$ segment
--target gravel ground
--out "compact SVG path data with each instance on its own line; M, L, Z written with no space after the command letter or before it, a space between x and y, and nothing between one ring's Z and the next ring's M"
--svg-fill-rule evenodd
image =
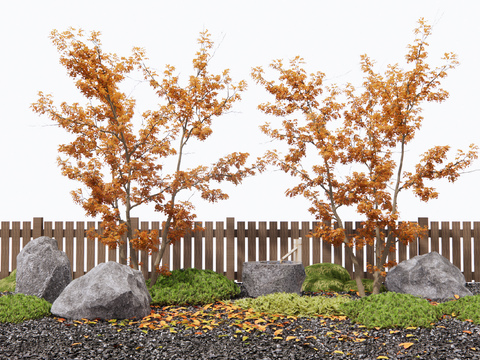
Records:
M151 330L139 327L139 323L115 324L105 321L88 322L84 321L75 322L67 320L60 322L53 317L27 321L19 324L0 324L0 359L186 359L374 359L480 359L480 326L450 318L444 318L431 329L424 328L368 330L347 320L324 318L284 318L262 331L255 330L248 332L235 325L239 320L225 312L216 315L217 325L208 330L189 328L179 325L159 330ZM167 309L152 307L155 313L165 318L166 311L198 312L202 307L174 308ZM480 284L468 284L474 294L480 293Z

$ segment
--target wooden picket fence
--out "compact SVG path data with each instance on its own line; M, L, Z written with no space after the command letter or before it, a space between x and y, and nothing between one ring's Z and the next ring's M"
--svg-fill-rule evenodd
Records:
M304 266L324 262L330 262L342 265L353 275L353 267L343 247L335 247L319 238L306 236L319 224L315 222L249 222L237 221L233 218L227 218L226 221L195 223L204 229L187 235L180 241L167 248L162 260L162 264L168 264L170 270L193 267L201 269L210 269L225 275L230 279L241 281L243 261L277 260L292 248L293 239L301 238L303 243L302 250L302 261ZM16 268L16 257L24 246L32 239L42 236L50 236L58 241L59 249L66 252L72 266L72 277L78 278L100 263L113 260L118 261L119 248L112 250L95 240L86 239L86 231L91 228L99 229L99 223L78 221L59 222L43 221L43 218L34 218L33 223L28 221L1 222L0 235L0 279L5 277ZM418 224L429 228L428 236L416 240L407 246L399 243L396 252L389 253L389 260L403 261L414 256L436 251L442 254L463 272L467 281L480 281L480 222L429 222L428 218L418 218ZM146 279L151 272L152 256L143 251L139 253L140 268ZM372 246L367 246L362 250L363 276L368 278L372 275L366 272L366 262L373 263L374 253ZM133 227L142 230L160 230L160 222L141 222L136 217L133 221ZM345 222L345 228L348 233L354 233L361 223Z

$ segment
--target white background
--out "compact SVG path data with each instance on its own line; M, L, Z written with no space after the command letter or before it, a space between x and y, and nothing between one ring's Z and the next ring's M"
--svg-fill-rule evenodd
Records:
M423 17L434 27L429 50L431 67L439 66L442 53L449 51L457 52L461 65L442 83L451 96L445 103L424 106L424 126L408 152L407 161L411 166L422 152L437 144L466 149L470 143L479 143L478 85L480 81L480 24L478 17L480 6L475 1L265 1L1 1L0 6L1 66L0 71L0 221L28 221L35 217L43 217L45 221L87 220L81 207L73 203L69 192L80 185L61 175L56 163L58 145L67 142L69 137L46 117L40 117L31 111L30 104L36 101L39 90L52 94L57 104L63 101L85 103L58 61L59 56L49 38L51 29L63 31L70 27L102 31L103 51L128 56L133 45L146 48L150 66L161 71L167 63L175 66L182 80L186 80L192 71L191 61L197 49L196 40L200 31L208 28L218 48L211 63L214 73L229 67L234 83L244 78L250 85L232 113L217 120L213 127L214 134L207 141L187 149L187 161L192 164L212 160L233 151L248 151L255 157L277 145L260 133L259 126L267 121L277 121L256 110L257 104L270 100L265 91L254 83L249 74L254 66L267 66L274 59L290 59L298 55L305 57L307 72L323 71L330 83L361 85L360 54L366 54L376 61L378 72L393 62L403 65L407 44L413 43L418 18ZM231 199L215 204L208 204L192 194L198 221L221 221L230 216L242 221L313 221L313 217L307 210L309 204L301 198L285 198L284 191L293 183L289 176L273 170L248 180L238 187L224 186ZM399 200L402 220L416 220L418 216L438 221L480 221L478 209L480 172L469 172L454 184L438 182L439 199L425 204L405 193ZM131 82L124 90L138 100L138 113L156 107L156 99L147 97L148 85ZM133 213L142 221L163 220L146 206ZM358 220L353 210L342 213L344 220ZM470 170L480 169L478 160Z

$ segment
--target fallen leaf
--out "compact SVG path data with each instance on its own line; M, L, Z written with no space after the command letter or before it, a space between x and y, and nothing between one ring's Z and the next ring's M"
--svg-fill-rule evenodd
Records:
M404 349L407 349L413 345L415 344L413 343L410 342L406 343L402 343L398 345L404 347Z

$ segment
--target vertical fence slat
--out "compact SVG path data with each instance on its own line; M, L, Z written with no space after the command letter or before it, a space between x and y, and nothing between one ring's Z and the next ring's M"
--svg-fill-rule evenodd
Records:
M248 252L247 261L256 261L256 222L249 221L248 224L247 234L248 242Z
M460 241L461 235L461 231L460 222L452 222L452 256L453 260L452 262L457 268L461 269L461 256L460 252L461 246Z
M84 275L84 239L85 235L84 226L84 222L77 222L76 225L76 230L75 234L76 242L76 271L75 278L77 278Z
M52 238L53 236L53 229L52 222L48 221L50 222L45 221L47 222L44 222L44 229L43 236L46 236Z
M450 261L450 231L449 226L450 228L450 223L448 222L443 221L442 223L441 221L441 227L442 247L442 255L447 259Z
M55 221L54 237L57 241L58 246L59 250L64 251L64 244L63 238L64 240L64 235L63 222L59 221Z
M364 265L371 264L373 267L374 263L375 254L374 251L374 245L366 245L366 264ZM373 274L369 272L368 273L368 269L365 277L368 279L373 279Z
M19 254L20 250L21 227L21 223L19 221L15 221L13 222L12 223L12 271L16 269L17 267L17 255Z
M246 233L245 222L237 222L237 279L240 283L242 280L243 268L243 264L245 261L245 243Z
M323 240L317 236L313 236L312 239L312 258L313 264L324 262L324 258L321 258L321 242L323 242ZM316 230L319 225L319 223L314 221L312 225L313 229L314 234Z
M283 222L280 222L280 260L288 251L288 237L289 223L287 222L281 221Z
M464 272L465 280L468 282L472 281L473 277L472 270L472 241L471 234L472 236L471 222L463 222L463 229L462 233L463 241L463 256Z
M302 262L304 266L305 267L311 265L310 262L310 239L309 235L310 229L309 222L302 222L301 225L300 236L302 240Z
M171 245L170 246L172 250L173 254L173 270L177 270L181 268L181 240L177 240Z
M234 249L235 227L235 218L227 218L227 226L226 239L227 237L226 245L227 249L226 250L226 254L227 264L226 275L228 279L233 280L235 276L234 271L234 265L235 261L234 256Z
M291 247L289 251L294 248L294 239L299 239L300 237L299 223L295 221L296 222L291 222ZM289 258L289 260L293 260L294 259L294 255L292 254Z
M194 267L198 269L202 269L202 263L203 241L203 234L204 230L202 228L202 222L197 222L195 223L196 229L194 235Z
M33 239L35 239L42 236L43 232L43 218L39 217L40 218L33 218L33 228L32 235Z
M142 250L139 255L140 259L140 265L139 267L145 279L148 279L149 275L148 268L148 251L144 250ZM140 225L140 229L142 232L145 231L149 232L150 231L148 222L141 222Z
M480 282L480 222L474 222L473 226L474 228L474 260L474 278L475 282Z
M107 261L106 259L107 250L105 245L99 238L95 240L97 247L97 256L98 264L103 263ZM103 229L100 224L102 223L98 221L97 226L97 233L100 237L103 233Z
M215 239L216 237L216 272L222 274L224 274L224 223L219 221L220 222L216 222Z
M361 269L359 269L360 272L362 277L365 277L364 268L364 247L358 248L355 245L355 248L351 250L355 250L355 253L360 265ZM363 226L362 222L358 221L356 222L355 223L355 229L361 229ZM357 269L354 268L353 271L353 276L354 276L357 270Z
M191 259L192 255L192 233L193 232L189 231L185 234L183 241L183 258L184 263L183 267L185 268L189 268L193 267Z
M424 227L427 229L427 233L423 236L418 239L418 245L419 255L423 255L428 253L428 244L429 238L428 231L429 227L428 218L424 217L420 217L419 219L418 217L418 222L419 226Z
M6 221L2 221L1 224L0 238L1 244L0 270L0 279L9 276L9 244L10 222Z
M324 239L321 239L322 245L322 254L323 252L322 259L322 263L331 263L332 261L331 247L331 243L330 243ZM331 226L331 224L329 223L327 223L324 225Z
M258 243L259 241L259 261L263 261L267 260L267 223L265 222L259 222Z
M156 230L158 235L157 236L158 249L161 245L161 241L160 224L158 221L153 221L152 224L152 230ZM153 266L154 261L158 254L158 251L154 251L153 253L152 251L152 256L150 257L150 261L148 265L150 268L151 266L151 271L149 271L149 275L154 271ZM169 266L169 260L165 262L162 258L160 264L163 265L167 265L166 262ZM169 246L165 250L164 257L165 259L165 253L169 250ZM169 252L168 253L168 257L169 256Z
M209 221L210 222L205 222L205 269L212 270L213 270L213 232L214 234L213 226L213 222Z
M86 268L87 272L94 268L95 266L95 240L93 239L89 239L87 236L86 240L87 250L86 249L87 257L87 261ZM91 222L87 222L87 231L91 229L95 229L95 222L93 221L89 221Z
M75 277L75 272L73 272L73 267L75 263L74 260L75 260L73 256L74 256L74 222L70 221L69 221L65 223L65 252L70 261L71 266L72 270L72 279L76 278Z
M278 260L278 252L277 243L278 233L277 222L270 222L269 225L269 239L270 255L270 259L268 260Z
M434 252L440 253L439 240L439 234L440 236L439 227L439 223L437 222L431 222L430 224L430 228L431 248L431 252L436 251Z

